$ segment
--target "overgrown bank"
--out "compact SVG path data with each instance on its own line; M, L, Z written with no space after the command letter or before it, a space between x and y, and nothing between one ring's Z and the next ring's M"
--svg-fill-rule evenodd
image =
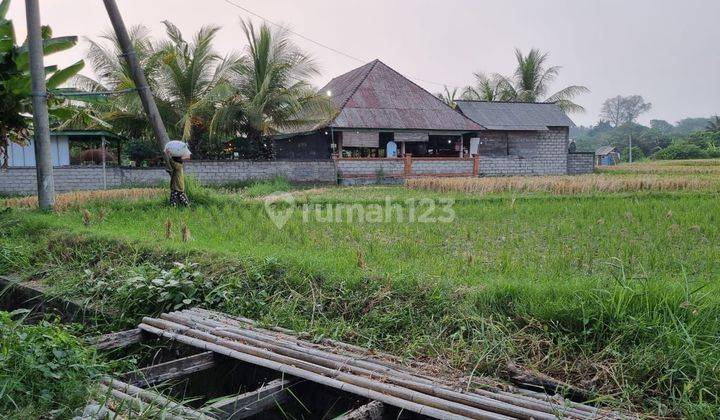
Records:
M117 320L104 328L119 328L136 323L140 316L183 307L200 305L297 329L450 365L477 375L502 375L508 361L535 368L566 381L654 413L702 417L714 415L718 407L717 394L720 375L715 365L720 356L718 343L720 306L708 289L683 280L671 285L625 275L621 266L613 268L613 275L552 288L535 282L499 282L464 284L410 276L399 278L369 272L362 276L333 276L310 265L298 266L290 260L225 252L116 239L123 234L57 229L57 225L19 211L4 218L0 243L0 272L23 271L31 278L45 282L56 293L118 312ZM161 211L154 203L138 205L142 210ZM364 264L359 255L355 264Z

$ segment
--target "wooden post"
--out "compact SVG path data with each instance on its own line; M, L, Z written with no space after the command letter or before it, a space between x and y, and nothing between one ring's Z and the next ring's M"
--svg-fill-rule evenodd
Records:
M37 178L38 200L40 209L51 210L55 203L55 196L51 147L47 98L46 76L44 68L44 57L40 13L38 0L26 0L26 10L31 81L31 91L33 110L34 136L34 144Z
M480 156L479 154L475 154L474 156L473 154L473 171L472 175L475 177L479 176L480 162Z
M404 157L406 153L406 142L402 141L404 142L401 142L401 156L403 156Z
M405 154L404 157L404 175L405 177L409 177L412 173L412 154Z
M103 180L104 191L105 190L107 190L107 175L106 170L107 172L106 157L106 140L104 136L102 136L101 139L102 164Z

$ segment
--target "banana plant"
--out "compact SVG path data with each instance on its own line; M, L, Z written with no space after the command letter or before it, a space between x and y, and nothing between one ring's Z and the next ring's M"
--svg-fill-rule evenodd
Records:
M12 0L1 0L0 5L0 158L3 166L7 166L7 146L9 141L24 144L28 141L32 127L32 96L28 40L18 46L13 21L6 17ZM48 105L51 118L66 118L68 105L66 100L59 96L51 94L54 92L61 93L60 87L81 71L84 67L84 61L81 60L63 69L53 65L45 67L47 89L49 90ZM76 45L79 39L75 36L53 37L51 28L45 25L42 29L43 51L45 56L70 49Z

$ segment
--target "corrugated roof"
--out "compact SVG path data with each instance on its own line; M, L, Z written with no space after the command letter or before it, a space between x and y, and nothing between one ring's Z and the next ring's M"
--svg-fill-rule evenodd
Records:
M65 136L72 137L75 139L85 139L96 140L100 139L104 137L107 140L116 140L127 141L128 139L118 134L103 130L60 130L58 131L53 131L49 134L52 136Z
M596 156L604 156L609 154L615 151L617 149L613 146L603 146L598 148L595 152Z
M522 130L533 131L545 131L550 127L571 127L575 125L572 121L555 103L535 103L468 101L457 100L459 110L466 116L489 130L497 130L518 131Z
M338 110L338 115L329 125L336 128L371 129L422 130L455 131L480 131L482 127L451 108L436 97L380 61L376 60L333 79L321 91L330 91L335 105Z

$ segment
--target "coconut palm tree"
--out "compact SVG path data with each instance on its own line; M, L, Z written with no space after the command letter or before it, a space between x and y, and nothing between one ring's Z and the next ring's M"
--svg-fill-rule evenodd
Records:
M714 118L710 119L706 128L707 131L716 132L720 132L720 116L715 116Z
M571 100L579 94L590 92L587 87L576 85L569 86L549 95L550 86L557 76L561 67L557 66L547 67L548 53L543 53L537 49L531 49L527 55L523 54L521 50L516 49L515 53L517 62L517 67L512 77L498 77L498 85L502 96L507 100L521 102L554 102L566 112L584 112L584 108Z
M457 107L456 101L458 98L458 89L454 87L451 91L447 86L444 86L444 91L436 93L435 96L449 106L454 109Z
M90 46L86 53L86 58L93 70L96 78L80 75L74 77L73 86L83 91L112 94L112 100L97 100L90 103L92 110L87 112L97 114L102 120L112 125L114 130L132 138L138 138L148 135L151 131L149 123L143 111L139 96L131 93L135 90L135 86L130 69L125 59L114 31L110 30L100 36L100 41L88 40ZM160 63L159 56L150 38L150 29L139 25L131 28L129 34L139 62L153 91L157 92L157 83L159 79ZM90 123L87 128L94 128Z
M318 70L313 60L292 43L286 30L282 29L273 30L266 23L257 28L250 22L240 21L248 44L244 55L231 66L228 75L229 83L233 91L217 110L213 118L212 135L245 136L254 158L273 159L272 142L267 138L274 134L309 129L331 118L333 113L332 104L328 97L310 86L307 79L318 74Z
M32 94L29 50L26 42L18 44L13 23L7 16L11 4L11 0L1 0L0 5L0 167L5 168L9 165L8 152L9 143L12 142L24 145L29 141L32 124ZM68 67L62 69L54 65L45 66L46 82L47 88L53 94L48 97L48 111L52 120L59 118L68 110L68 103L60 96L55 95L61 91L62 86L84 68L85 63L81 60ZM77 44L77 36L53 37L52 29L46 26L42 28L43 55L46 56L72 48Z
M178 28L169 21L164 22L168 39L156 47L160 58L158 94L165 102L168 111L173 114L171 120L175 121L175 130L183 140L188 142L194 151L199 149L202 135L208 131L214 103L226 96L229 90L225 78L227 71L237 60L233 55L223 58L214 51L212 44L220 28L216 26L205 26L196 33L191 41L186 41Z
M504 79L500 76L495 75L489 76L483 73L478 72L474 74L475 80L475 84L471 86L467 86L463 91L461 99L468 100L489 101L487 102L509 100L510 98L505 96L506 90L503 89L503 85L502 83Z

